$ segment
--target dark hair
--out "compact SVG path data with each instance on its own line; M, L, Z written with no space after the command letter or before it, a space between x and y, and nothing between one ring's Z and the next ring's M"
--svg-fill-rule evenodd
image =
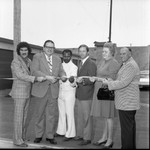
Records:
M46 43L48 43L49 42L54 44L55 45L53 41L51 40L46 40L44 43L43 47L45 47Z
M132 52L132 49L128 47L127 47L130 52Z
M21 42L17 45L17 49L16 50L18 55L20 55L20 49L26 47L28 50L28 55L31 54L31 49L30 45L26 42Z
M88 53L89 51L89 47L87 45L83 44L79 46L78 49L78 51L81 47L85 47Z
M116 45L115 44L110 42L105 42L107 43L104 43L103 49L104 47L108 48L112 55L113 57L115 55L116 47Z
M70 53L70 56L72 56L72 51L69 49L64 49L62 53L64 56L64 53Z

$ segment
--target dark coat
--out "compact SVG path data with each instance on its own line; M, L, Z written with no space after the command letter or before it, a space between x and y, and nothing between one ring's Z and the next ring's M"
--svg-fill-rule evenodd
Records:
M76 90L76 98L80 100L92 100L93 98L94 87L94 83L89 80L88 78L84 78L84 82L78 84L78 86ZM96 72L97 68L95 63L89 58L85 61L85 62L80 70L79 71L79 66L78 68L77 77L84 76L96 76Z

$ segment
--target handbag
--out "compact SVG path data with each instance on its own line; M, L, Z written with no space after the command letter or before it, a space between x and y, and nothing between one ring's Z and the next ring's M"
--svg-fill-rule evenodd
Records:
M98 92L97 93L97 99L100 100L108 100L113 101L115 96L114 94L114 90L109 90L108 87L106 88L99 88Z

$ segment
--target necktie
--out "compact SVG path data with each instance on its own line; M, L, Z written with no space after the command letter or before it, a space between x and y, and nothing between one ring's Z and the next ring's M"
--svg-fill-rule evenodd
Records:
M81 60L79 67L79 72L81 70L83 62Z
M51 57L48 57L48 64L50 72L52 72L52 61Z

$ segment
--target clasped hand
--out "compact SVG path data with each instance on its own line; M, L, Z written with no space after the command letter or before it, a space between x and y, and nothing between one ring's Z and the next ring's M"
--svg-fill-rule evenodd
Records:
M82 83L84 79L82 78L84 77L78 77L76 80L77 83Z
M92 82L99 81L100 82L104 82L111 81L111 79L107 79L99 77L98 77L92 76L94 77L89 77L89 80Z
M46 79L53 83L54 83L58 80L57 77L53 76L46 76Z
M44 77L36 77L35 81L40 82L42 82L46 80L46 78Z
M74 76L70 76L68 80L69 80L70 83L73 83L75 80Z
M65 76L61 76L60 79L62 82L66 82L67 81L67 77Z
M93 76L91 77L89 77L89 79L91 82L100 81L102 82L102 78L97 77Z
M91 82L95 82L97 79L97 78L93 76L94 77L89 77L89 79Z
M44 80L48 80L53 83L55 83L59 78L62 82L66 82L67 81L67 77L66 76L58 77L60 78L53 76L47 76L45 77L38 77L37 76L36 81L41 82L46 81ZM75 81L75 77L73 76L72 76L68 79L70 83L73 83ZM82 77L78 77L76 81L76 82L81 83L83 82L83 78Z

